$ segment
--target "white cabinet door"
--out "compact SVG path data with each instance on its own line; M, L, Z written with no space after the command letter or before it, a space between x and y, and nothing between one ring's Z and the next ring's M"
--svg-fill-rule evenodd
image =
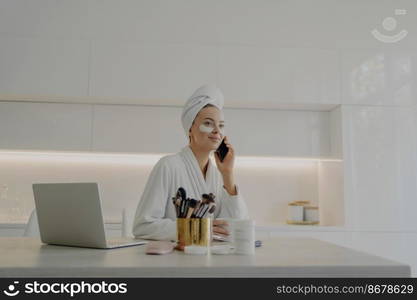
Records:
M416 95L415 88L417 80L416 72L417 62L417 55L415 50L408 50L396 48L384 49L376 48L378 49L344 49L341 53L341 79L342 103L347 104L376 105L410 105L416 103Z
M181 124L181 109L172 107L127 106L109 105L94 105L94 118L92 148L93 151L128 152L155 153L172 153L177 152L188 143Z
M182 107L174 107L121 105L91 105L15 102L0 102L0 147L4 149L74 150L81 150L148 153L172 153L176 152L189 143L180 120ZM297 156L326 156L330 155L329 116L328 112L317 112L297 111L225 109L226 132L237 151L238 155Z
M347 225L357 230L400 230L417 229L417 222L414 214L417 209L416 168L416 153L415 130L412 109L405 107L348 106L343 108L344 126L344 153L347 153L344 160L345 172L345 200L349 207L346 217Z
M218 51L218 68L219 84L223 89L228 105L236 107L275 107L280 104L340 104L339 87L338 55L336 51L311 49L267 47L233 46L221 46Z
M299 111L240 109L226 109L225 114L226 134L230 137L231 143L236 147L236 152L241 155L284 156L297 157L330 156L330 147L329 112L323 112Z
M91 132L91 117L92 109L90 105L43 103L9 102L0 102L0 149L49 150L90 150Z
M304 156L328 156L330 151L329 140L329 114L324 112L247 110L241 109L225 109L226 132L239 155ZM96 105L94 109L93 142L92 149L98 151L161 153L177 152L188 143L180 121L182 108L167 107Z
M92 50L90 80L90 96L101 98L110 97L114 99L112 103L117 103L118 99L133 101L147 104L160 103L172 105L182 105L195 89L204 84L215 82L216 78L216 58L214 46L184 45L156 45L133 42L93 41Z
M53 40L49 39L29 38L12 38L0 37L0 94L5 95L26 95L25 98L29 98L29 95L34 95L38 98L43 97L51 98L54 95L69 97L87 97L88 87L89 43L87 40L81 40L73 39L69 40L59 39Z

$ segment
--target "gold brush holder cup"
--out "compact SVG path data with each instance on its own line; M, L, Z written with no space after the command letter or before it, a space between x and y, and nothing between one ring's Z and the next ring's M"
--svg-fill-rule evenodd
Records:
M177 218L177 245L176 249L183 251L185 246L193 245L200 246L204 246L209 247L211 242L212 236L212 222L211 218Z

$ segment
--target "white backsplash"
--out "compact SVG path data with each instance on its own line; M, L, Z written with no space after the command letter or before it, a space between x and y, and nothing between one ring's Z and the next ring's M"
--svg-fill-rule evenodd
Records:
M50 157L46 156L6 154L0 154L0 198L0 223L25 223L34 205L31 183L52 182L98 182L103 206L104 215L107 222L121 222L122 208L127 208L132 214L135 210L154 162L135 162L135 158L123 159L117 159L113 156L100 154L93 160L94 155L90 154L86 157L76 157L63 154L56 154ZM318 162L314 160L289 160L283 159L274 161L267 166L256 167L247 163L237 164L236 171L236 180L247 202L251 215L258 224L264 224L285 222L288 202L298 200L308 200L315 204L319 204L318 167Z

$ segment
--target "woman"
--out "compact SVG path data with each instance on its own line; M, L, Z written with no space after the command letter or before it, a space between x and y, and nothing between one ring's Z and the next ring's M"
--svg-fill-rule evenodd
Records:
M189 139L189 145L185 146L179 153L162 157L153 168L137 208L133 228L133 234L137 238L164 240L176 240L176 211L171 199L176 195L178 187L183 187L190 198L201 199L201 195L211 193L215 195L216 208L214 212L214 218L247 218L247 207L234 181L233 171L235 155L233 147L224 135L224 119L222 110L224 101L223 95L219 89L212 85L205 85L196 90L186 103L182 113L182 124ZM218 148L223 138L229 150L222 163L216 154L214 155L217 169L209 158L210 154ZM213 220L213 233L227 236L228 232L224 228L225 220Z

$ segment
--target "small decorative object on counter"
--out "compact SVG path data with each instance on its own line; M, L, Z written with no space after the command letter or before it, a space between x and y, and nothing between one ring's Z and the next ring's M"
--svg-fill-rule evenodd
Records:
M177 218L177 244L176 249L183 251L186 246L192 246L209 247L212 239L212 216L215 210L216 205L214 200L215 196L211 193L202 195L202 200L192 199L186 197L186 192L184 188L180 187L177 192L175 197L172 198L176 210Z
M306 201L305 200L301 201L295 201L291 203L293 203L305 206L305 205L309 205L310 203L310 201Z
M211 254L218 255L224 255L231 254L233 251L233 247L232 249L231 245L225 244L227 245L217 245L211 246L210 250Z
M312 206L306 205L308 206L304 206L304 221L309 222L316 223L314 224L319 223L319 215L318 206Z
M235 247L234 254L253 255L255 252L255 224L253 220L247 219L235 219L233 223L234 249Z
M287 220L290 222L302 222L303 220L303 215L304 213L303 206L304 205L293 202L288 204L288 216Z
M319 220L318 207L310 205L310 201L296 201L288 203L288 211L287 224L302 225L314 225L319 224Z
M169 241L152 241L148 243L146 248L145 253L149 255L159 255L168 254L172 252L174 248L175 244Z

